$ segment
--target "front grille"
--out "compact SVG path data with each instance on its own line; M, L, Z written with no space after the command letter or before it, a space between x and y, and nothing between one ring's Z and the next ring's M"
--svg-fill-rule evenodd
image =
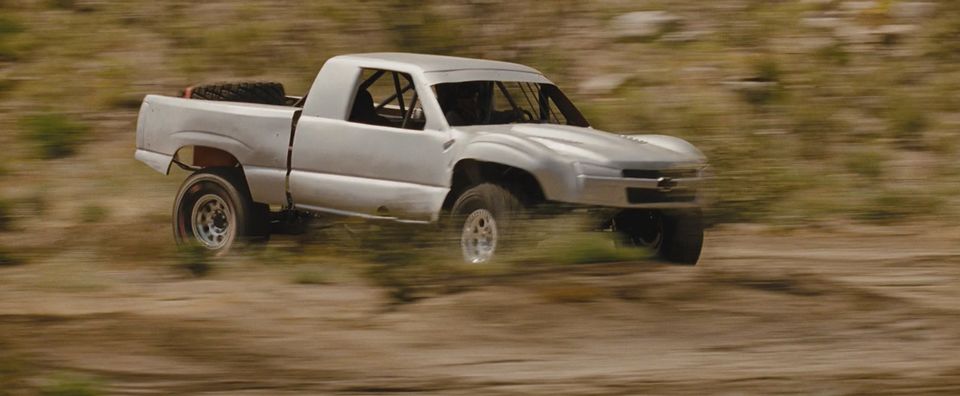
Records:
M632 188L626 188L627 201L632 204L657 203L692 202L696 200L696 190L678 190L667 192L652 189Z
M644 170L628 169L622 171L622 176L625 178L633 178L656 179L663 177L676 179L689 178L697 178L699 173L697 169L677 169L655 170Z

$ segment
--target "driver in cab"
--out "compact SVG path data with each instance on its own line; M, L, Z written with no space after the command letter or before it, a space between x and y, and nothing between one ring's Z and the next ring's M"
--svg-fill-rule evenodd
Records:
M463 126L493 124L507 124L523 120L524 113L518 109L502 111L493 111L490 107L490 89L493 84L477 81L453 83L439 85L437 91L441 105L450 126ZM486 102L487 106L481 106L481 101Z

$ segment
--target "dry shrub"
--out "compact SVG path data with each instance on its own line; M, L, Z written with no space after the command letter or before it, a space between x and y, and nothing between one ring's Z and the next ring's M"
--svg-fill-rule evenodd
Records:
M69 156L74 154L80 144L85 140L90 129L88 126L74 120L69 115L54 113L45 113L32 115L21 118L19 123L22 138L34 146L38 157L44 159L55 159Z

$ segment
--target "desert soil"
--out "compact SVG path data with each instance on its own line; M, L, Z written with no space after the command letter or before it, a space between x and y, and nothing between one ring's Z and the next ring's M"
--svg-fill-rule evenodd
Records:
M0 348L24 360L37 372L75 372L99 378L109 395L171 395L417 394L456 395L821 394L960 394L960 228L916 225L881 228L832 227L783 232L753 227L723 227L711 230L701 264L693 268L644 263L586 265L497 278L473 288L401 305L389 305L383 291L360 280L323 285L298 285L262 266L225 267L209 278L195 279L171 274L170 268L87 264L98 281L74 282L76 287L53 287L37 279L52 270L30 265L0 269Z

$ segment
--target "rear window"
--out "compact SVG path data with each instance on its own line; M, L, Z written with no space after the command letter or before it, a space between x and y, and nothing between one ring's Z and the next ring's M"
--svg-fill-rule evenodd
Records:
M415 130L423 130L426 121L415 85L409 74L393 71L373 69L364 69L361 75L358 89L355 95L349 121L372 125L376 125Z

